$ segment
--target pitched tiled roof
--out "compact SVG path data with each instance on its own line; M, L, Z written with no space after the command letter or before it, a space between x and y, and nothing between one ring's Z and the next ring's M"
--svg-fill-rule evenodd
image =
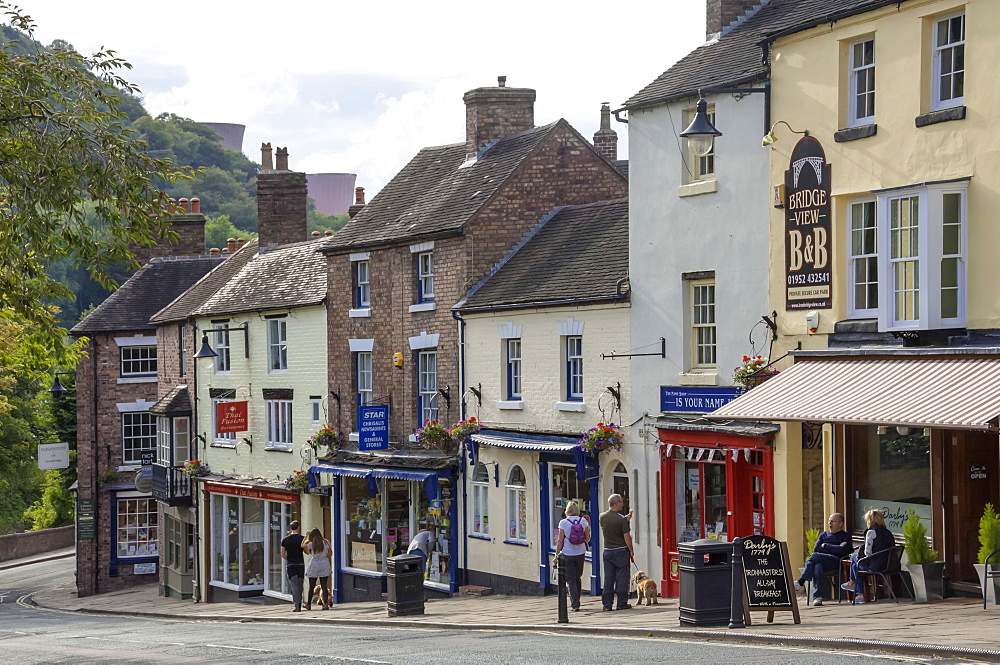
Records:
M459 309L486 308L502 305L542 303L572 299L601 299L618 296L618 280L628 276L628 199L618 199L583 205L562 207L551 217L536 226L490 275L472 289Z
M311 240L274 247L250 260L233 276L202 304L191 312L191 316L204 316L322 304L326 296L326 256L317 251L319 240Z
M334 250L413 238L450 231L457 231L472 218L510 176L520 163L561 124L573 130L563 119L549 125L538 127L498 140L482 153L480 159L470 166L460 169L466 158L465 143L424 148L344 227L332 237L322 240L324 250Z
M188 389L186 385L180 385L175 387L166 395L149 408L149 412L159 415L183 415L192 413L192 405Z
M754 14L718 39L704 44L690 53L625 102L624 108L633 108L657 104L680 98L695 96L700 88L740 85L768 79L769 62L762 62L763 51L759 43L776 35L802 30L891 4L897 4L895 0L771 0Z
M153 328L150 322L153 315L206 275L214 268L225 263L220 256L196 256L188 257L153 258L109 296L87 317L71 329L71 334L82 335L100 332L129 331Z
M190 315L192 311L201 306L236 274L249 261L256 255L258 246L257 239L252 239L234 253L223 263L196 283L174 300L168 303L150 319L154 323L163 323L185 319Z

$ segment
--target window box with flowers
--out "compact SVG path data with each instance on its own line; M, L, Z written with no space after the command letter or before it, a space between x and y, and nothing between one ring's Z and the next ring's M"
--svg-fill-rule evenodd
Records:
M348 437L333 427L328 425L317 431L307 442L316 454L324 454L327 450L332 452L340 450L347 446Z
M414 431L415 440L418 445L428 449L433 448L444 449L455 442L449 429L445 427L436 420L426 420L423 426Z
M619 450L623 444L623 437L620 429L613 423L598 423L596 426L581 434L578 444L580 448L588 452L594 453L609 450Z
M210 474L210 470L208 464L196 459L186 462L182 470L184 474L190 477L203 477Z
M742 364L734 369L733 383L741 386L743 393L747 391L779 373L773 366L768 363L768 359L760 355L755 356L743 356L743 360Z
M285 479L284 484L285 489L291 490L300 493L305 492L310 488L308 473L300 470L295 470Z

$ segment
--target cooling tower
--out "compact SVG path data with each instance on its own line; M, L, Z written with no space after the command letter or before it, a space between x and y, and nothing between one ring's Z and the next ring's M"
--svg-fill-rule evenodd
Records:
M319 174L307 174L308 188L308 194L315 202L318 211L328 214L345 214L354 201L354 191L357 175L352 173L321 173Z
M201 122L199 124L205 125L217 133L222 139L222 146L239 152L243 152L243 141L245 129L245 125L231 123Z

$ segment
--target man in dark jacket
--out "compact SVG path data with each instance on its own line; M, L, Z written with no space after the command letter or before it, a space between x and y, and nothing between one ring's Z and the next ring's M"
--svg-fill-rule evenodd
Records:
M835 571L837 566L841 565L841 559L850 553L853 549L853 542L850 534L844 530L844 522L843 515L839 513L829 515L828 522L829 530L821 533L817 539L812 553L806 563L802 576L795 583L796 589L803 589L806 580L811 580L813 584L814 605L821 606L828 595L825 588L826 582L826 572Z

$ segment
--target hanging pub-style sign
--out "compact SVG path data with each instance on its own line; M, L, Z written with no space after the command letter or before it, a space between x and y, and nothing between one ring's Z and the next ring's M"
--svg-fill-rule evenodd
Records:
M786 296L786 311L832 308L831 241L831 167L826 161L822 146L814 137L807 136L798 141L792 152L789 169L785 174L786 201L784 206L785 230Z

